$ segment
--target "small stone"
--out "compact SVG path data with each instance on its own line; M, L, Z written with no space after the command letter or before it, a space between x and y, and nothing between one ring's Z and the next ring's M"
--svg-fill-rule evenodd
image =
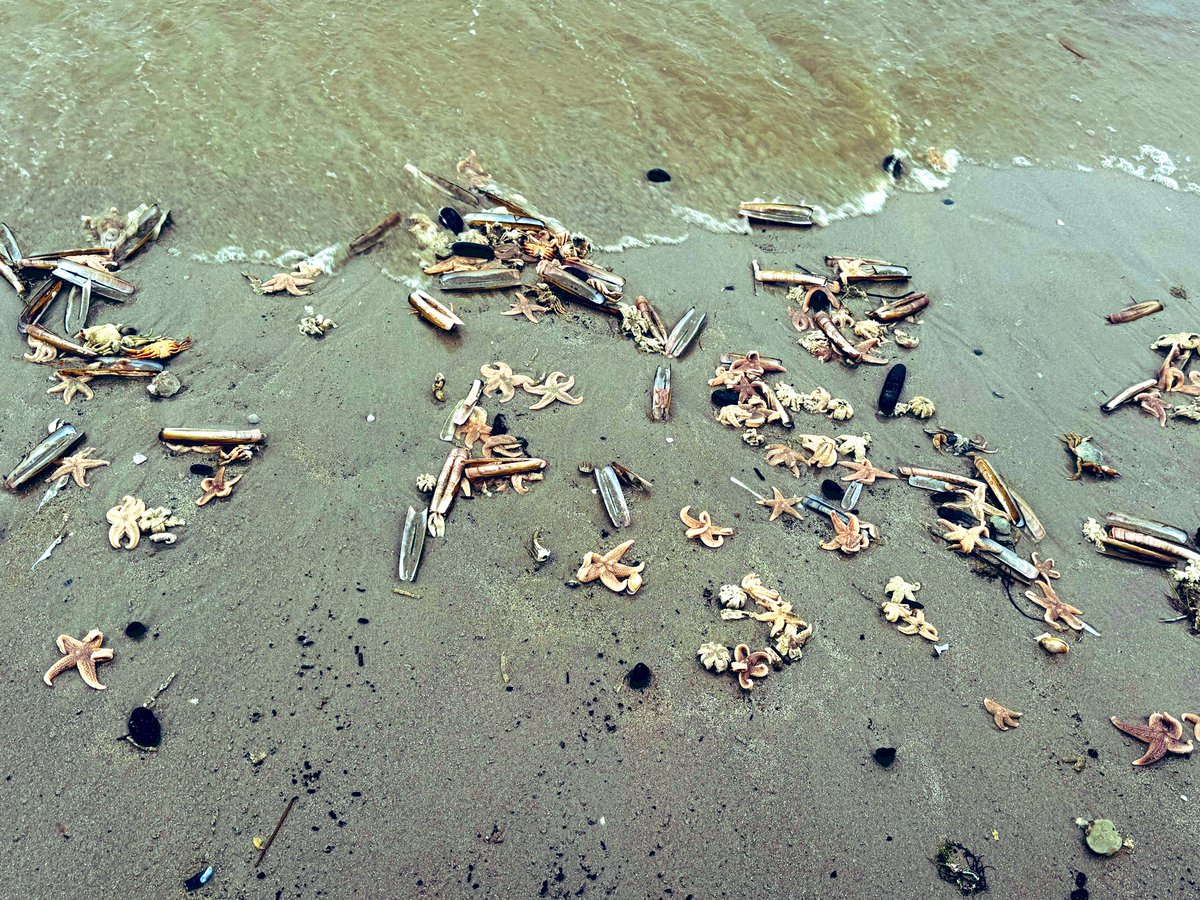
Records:
M132 463L135 465L140 465L147 461L148 457L145 455L140 453L136 453L132 458Z
M878 747L873 752L873 756L877 764L884 768L888 768L894 763L898 749L894 747Z
M124 630L125 635L132 640L139 641L145 637L148 631L147 625L135 620L130 622Z
M366 418L366 422L370 423L375 422L376 418L374 414L368 414Z
M256 414L251 414L247 416L247 423L253 425L257 425L261 423L261 418Z
M1096 854L1106 856L1113 856L1122 848L1123 841L1113 822L1107 819L1096 819L1087 824L1086 841L1089 848Z
M659 168L652 168L646 172L646 179L653 183L664 183L672 181L671 175L663 169Z
M162 399L170 398L179 392L183 388L180 380L168 370L164 370L155 376L146 387L147 391L151 396Z

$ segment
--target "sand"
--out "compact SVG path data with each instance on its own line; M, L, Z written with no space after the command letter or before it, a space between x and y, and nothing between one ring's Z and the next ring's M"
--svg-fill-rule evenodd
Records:
M943 839L957 839L984 857L996 897L1067 897L1081 871L1093 896L1194 897L1200 760L1174 756L1146 770L1130 766L1142 748L1107 722L1200 709L1197 639L1168 617L1165 575L1098 556L1080 537L1080 521L1116 508L1196 527L1199 430L1178 422L1165 429L1132 409L1104 418L1098 404L1158 364L1148 344L1162 332L1197 329L1196 303L1167 297L1169 285L1200 291L1194 244L1200 211L1194 199L1115 175L967 169L950 195L899 195L882 214L807 233L695 234L686 242L605 258L672 320L693 303L709 312L700 343L674 367L675 418L657 425L645 415L655 364L588 311L536 324L505 316L502 296L464 297L462 335L445 339L409 315L402 288L361 258L318 284L313 298L258 297L234 268L191 263L186 209L162 242L126 270L142 291L123 308L98 304L91 321L121 320L197 342L171 366L187 386L174 400L150 401L140 383L99 383L95 400L64 408L12 334L0 371L12 394L0 420L0 452L12 466L60 415L79 425L110 466L36 511L42 487L0 497L0 546L7 624L0 639L7 735L0 749L0 802L9 813L0 893L24 896L169 897L206 864L216 872L201 894L212 897L794 897L955 897L930 861ZM1033 505L1050 532L1040 549L1063 573L1058 590L1100 633L1051 658L1032 641L1044 628L925 530L934 517L926 495L899 481L868 487L861 511L882 530L880 545L850 560L817 549L829 530L814 514L797 524L772 523L728 477L787 492L816 490L818 476L795 480L713 421L706 383L722 351L754 349L785 359L798 390L824 385L858 410L845 429L801 414L796 432L871 432L876 464L961 464L932 450L917 421L873 418L882 370L819 364L794 345L782 291L751 292L749 259L786 268L841 250L905 262L934 299L907 363L909 389L938 403L937 425L987 436L997 464ZM430 540L412 599L395 594L398 529L419 473L436 472L449 446L436 438L448 410L428 395L433 373L443 371L452 398L495 359L521 370L570 372L585 403L529 413L526 399L489 403L551 468L532 492L458 501L443 540ZM759 625L719 620L715 590L756 570L817 627L801 659L747 693L696 665L701 641L762 643ZM242 427L253 413L270 439L230 498L196 509L200 480L155 440L162 425ZM176 545L110 549L103 514L126 493L176 509L187 521ZM655 481L653 493L632 498L633 527L614 535L578 463L618 459ZM598 585L568 587L583 554L631 537L647 572L638 596L615 596ZM117 657L99 669L108 691L95 693L70 672L44 687L56 635L103 628ZM937 659L926 642L899 634L878 616L884 582L897 573L923 585L919 598L951 649ZM1058 433L1092 433L1124 477L1072 483ZM128 713L177 673L156 704L165 732L160 750L142 754L120 739ZM1074 819L1109 816L1135 846L1112 860L1090 855ZM717 551L684 540L676 512L689 503L737 532ZM1100 319L1133 297L1164 299L1166 312L1119 328ZM321 342L295 331L305 301L341 326ZM1023 712L1020 729L999 734L980 704L985 695ZM291 796L300 798L259 869L252 838L268 836ZM537 570L526 549L536 527L556 556ZM623 678L639 660L654 670L650 688L632 692ZM66 514L70 537L31 573ZM872 761L877 746L899 748L890 770ZM139 643L121 633L136 618L151 628Z

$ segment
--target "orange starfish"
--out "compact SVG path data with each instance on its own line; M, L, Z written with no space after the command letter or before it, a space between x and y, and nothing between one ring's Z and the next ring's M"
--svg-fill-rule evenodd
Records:
M1138 759L1133 761L1134 766L1144 766L1154 764L1169 752L1182 755L1191 753L1194 748L1191 741L1183 741L1183 724L1167 713L1155 713L1149 716L1148 725L1139 725L1122 722L1115 717L1109 718L1114 726L1148 745L1146 752Z
M844 523L836 513L830 513L830 519L835 531L835 536L828 541L820 543L821 549L832 550L839 550L843 553L849 555L868 548L870 543L867 531L863 529L857 516L853 514L847 514L848 521Z
M645 566L644 562L631 566L621 563L621 559L634 543L632 539L619 544L606 554L587 553L576 577L582 584L598 580L610 590L619 593L624 591L630 594L636 593L643 581L641 573Z
M1048 581L1040 579L1033 584L1042 590L1042 597L1037 596L1031 589L1024 592L1027 598L1041 607L1045 610L1044 621L1060 632L1065 629L1059 624L1060 620L1075 630L1082 630L1085 622L1080 618L1082 611L1062 601Z
M225 475L226 467L222 465L212 477L204 478L201 483L202 489L202 496L195 501L198 507L204 506L214 498L225 498L229 496L237 482L241 480L242 474L227 479Z
M500 315L511 316L521 315L536 325L539 321L533 313L540 313L550 312L549 308L541 305L529 297L527 291L520 291L515 294L515 299L509 310L502 311Z
M701 511L697 517L691 517L690 512L690 506L686 506L680 510L679 517L686 527L686 537L693 540L700 540L706 547L717 548L723 545L725 536L733 535L733 529L718 526L712 522L710 515L707 511Z
M795 497L785 498L779 489L772 487L774 497L757 500L757 504L771 508L771 515L769 521L774 521L781 516L786 514L796 519L803 519L802 514L794 507L801 502L801 498Z
M98 681L95 664L113 659L113 650L101 648L104 638L103 633L97 629L91 629L81 641L65 634L59 636L56 641L59 650L64 656L49 669L43 677L45 684L52 686L53 679L62 673L72 668L76 668L87 685L98 690L105 690L106 686Z
M861 461L852 461L846 460L840 461L838 465L851 470L851 474L840 479L846 482L857 482L867 485L874 484L878 478L896 480L897 476L875 467L870 460L865 458Z

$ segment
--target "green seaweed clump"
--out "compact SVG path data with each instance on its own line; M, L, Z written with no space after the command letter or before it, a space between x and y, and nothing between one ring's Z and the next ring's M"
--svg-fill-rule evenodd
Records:
M965 897L987 891L988 887L985 867L982 859L962 844L954 841L946 840L939 847L934 861L940 879L956 886Z

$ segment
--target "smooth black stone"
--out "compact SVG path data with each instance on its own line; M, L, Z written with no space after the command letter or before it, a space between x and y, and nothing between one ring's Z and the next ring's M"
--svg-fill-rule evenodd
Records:
M142 747L151 748L158 747L162 738L162 732L160 723L152 710L144 706L139 706L134 708L128 719L127 726L129 737L137 744Z
M901 159L894 154L890 154L883 159L881 166L882 169L894 178L899 179L905 174L905 168Z
M495 252L491 245L467 241L459 241L451 244L451 251L453 255L486 260L491 260L495 258Z
M646 172L646 179L651 182L656 183L663 183L672 181L669 173L660 168L652 168Z
M125 635L132 640L139 641L143 639L148 632L148 628L144 623L135 620L130 622L123 631Z
M954 205L955 201L949 198L943 199L943 204L946 206L950 206Z
M712 392L710 399L714 406L721 407L738 403L738 392L728 388L723 388Z
M984 352L981 348L975 348L973 351L974 355L978 356L982 356Z
M893 747L879 747L873 751L873 756L878 765L884 768L888 768L894 763L897 753L897 749Z
M499 413L493 418L492 429L492 434L497 435L503 435L508 433L508 424L504 413Z
M831 479L824 479L821 485L821 494L828 500L835 502L839 502L844 496L845 490L838 482Z
M1085 888L1076 888L1069 894L1070 900L1089 900L1090 895L1088 890Z
M439 220L443 226L455 234L460 234L464 231L465 226L462 216L453 208L449 207L444 207L439 212Z
M206 464L197 463L190 466L190 470L193 475L204 477L210 477L214 475L214 471L213 467Z
M640 662L631 668L626 677L627 683L632 690L642 691L649 687L652 680L652 672L649 666Z

